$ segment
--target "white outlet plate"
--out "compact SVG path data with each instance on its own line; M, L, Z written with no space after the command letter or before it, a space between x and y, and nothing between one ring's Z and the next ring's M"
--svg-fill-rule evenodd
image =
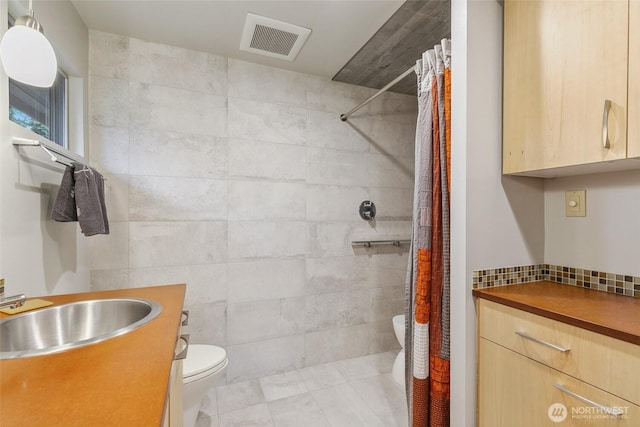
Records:
M573 191L566 191L565 196L565 213L567 217L586 217L586 190L575 190Z

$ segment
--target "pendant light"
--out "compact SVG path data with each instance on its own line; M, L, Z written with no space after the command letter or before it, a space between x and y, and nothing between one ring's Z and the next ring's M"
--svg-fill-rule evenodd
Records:
M29 0L29 8L28 15L17 18L14 25L4 35L0 44L0 56L3 67L7 75L14 80L36 87L52 87L57 74L57 60L52 46L45 36L41 24L33 17L32 0Z

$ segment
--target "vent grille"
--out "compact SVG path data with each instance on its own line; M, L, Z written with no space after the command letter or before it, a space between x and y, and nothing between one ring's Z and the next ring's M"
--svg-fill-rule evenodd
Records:
M300 35L261 25L256 25L255 30L250 45L252 48L266 51L286 56L289 55L299 36Z
M243 33L240 49L241 50L263 55L293 61L297 55L311 32L311 30L299 26L248 13Z

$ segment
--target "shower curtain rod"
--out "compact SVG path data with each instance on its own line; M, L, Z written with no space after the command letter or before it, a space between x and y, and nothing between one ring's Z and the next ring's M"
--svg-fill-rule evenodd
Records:
M340 121L347 121L348 117L355 112L374 99L389 89L404 78L411 73L415 71L415 66L413 66L407 70L399 76L382 88L377 92L373 95L346 113L340 115Z

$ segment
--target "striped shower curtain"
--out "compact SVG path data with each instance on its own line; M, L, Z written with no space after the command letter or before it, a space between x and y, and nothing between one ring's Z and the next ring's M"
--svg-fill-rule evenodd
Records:
M450 339L449 316L450 294L449 206L450 184L450 108L451 86L450 61L451 57L450 40L444 39L441 43L423 54L416 67L418 78L418 102L419 106L415 145L415 179L412 238L406 284L405 317L406 321L405 348L405 371L410 427L429 427L449 426L450 414Z

